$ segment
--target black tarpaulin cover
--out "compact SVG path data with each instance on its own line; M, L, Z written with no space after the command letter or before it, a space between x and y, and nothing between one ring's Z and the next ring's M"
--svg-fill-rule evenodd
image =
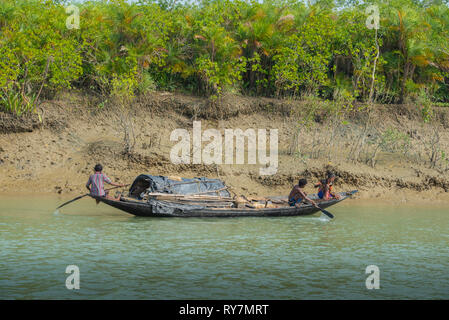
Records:
M175 194L198 194L198 193L210 195L218 195L224 197L230 197L229 191L223 189L227 187L224 182L218 179L212 179L203 177L188 179L190 178L181 178L181 181L171 179L165 176L156 176L145 174L140 174L135 180L129 190L130 197L140 197L141 193L145 191L151 192ZM219 190L221 191L207 193L208 191L212 191L214 190Z

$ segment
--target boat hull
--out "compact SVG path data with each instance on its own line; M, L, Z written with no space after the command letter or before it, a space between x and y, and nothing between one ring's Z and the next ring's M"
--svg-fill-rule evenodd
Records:
M144 202L129 200L122 200L118 201L109 199L102 197L90 196L108 205L136 216L147 217L269 217L292 216L298 216L311 215L318 212L319 210L310 204L302 204L299 208L293 207L265 208L254 209L248 208L210 208L196 209L171 213L157 213L153 212L152 207ZM341 198L338 200L334 199L325 201L319 201L318 203L320 207L324 209L336 204L346 199L356 192L357 190L340 193Z

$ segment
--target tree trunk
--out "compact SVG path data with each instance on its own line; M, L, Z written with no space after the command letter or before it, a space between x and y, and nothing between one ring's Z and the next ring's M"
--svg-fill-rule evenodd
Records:
M375 80L375 76L377 63L380 53L378 42L378 38L377 27L375 30L375 37L376 49L377 53L375 58L374 63L371 82L371 86L369 96L369 102L372 103L373 101L373 97Z
M398 102L403 103L406 95L406 84L408 79L410 66L410 63L407 61L404 65L404 72L402 81L401 86L400 101Z

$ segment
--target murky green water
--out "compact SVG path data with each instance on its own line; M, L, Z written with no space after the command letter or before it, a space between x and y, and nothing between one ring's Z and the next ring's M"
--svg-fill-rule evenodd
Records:
M277 218L183 219L175 218L157 219L137 218L101 204L97 206L92 199L81 200L61 210L59 214L52 213L55 207L66 199L50 198L20 198L0 197L0 299L77 299L81 298L106 299L345 299L411 299L449 299L449 208L373 205L351 200L330 209L337 218L331 222L320 216ZM65 286L67 265L78 265L80 272L80 290L68 290ZM367 265L377 265L380 270L380 290L368 290L365 285Z

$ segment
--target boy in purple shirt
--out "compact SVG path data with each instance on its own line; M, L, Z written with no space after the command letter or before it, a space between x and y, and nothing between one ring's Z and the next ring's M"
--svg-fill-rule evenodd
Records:
M102 169L103 169L101 164L97 164L94 168L95 173L89 177L89 179L86 185L86 187L90 192L91 195L106 197L113 200L120 200L109 196L107 191L104 190L104 183L110 184L114 186L120 187L124 187L125 185L113 183L109 177L102 173ZM97 199L97 203L99 202Z

